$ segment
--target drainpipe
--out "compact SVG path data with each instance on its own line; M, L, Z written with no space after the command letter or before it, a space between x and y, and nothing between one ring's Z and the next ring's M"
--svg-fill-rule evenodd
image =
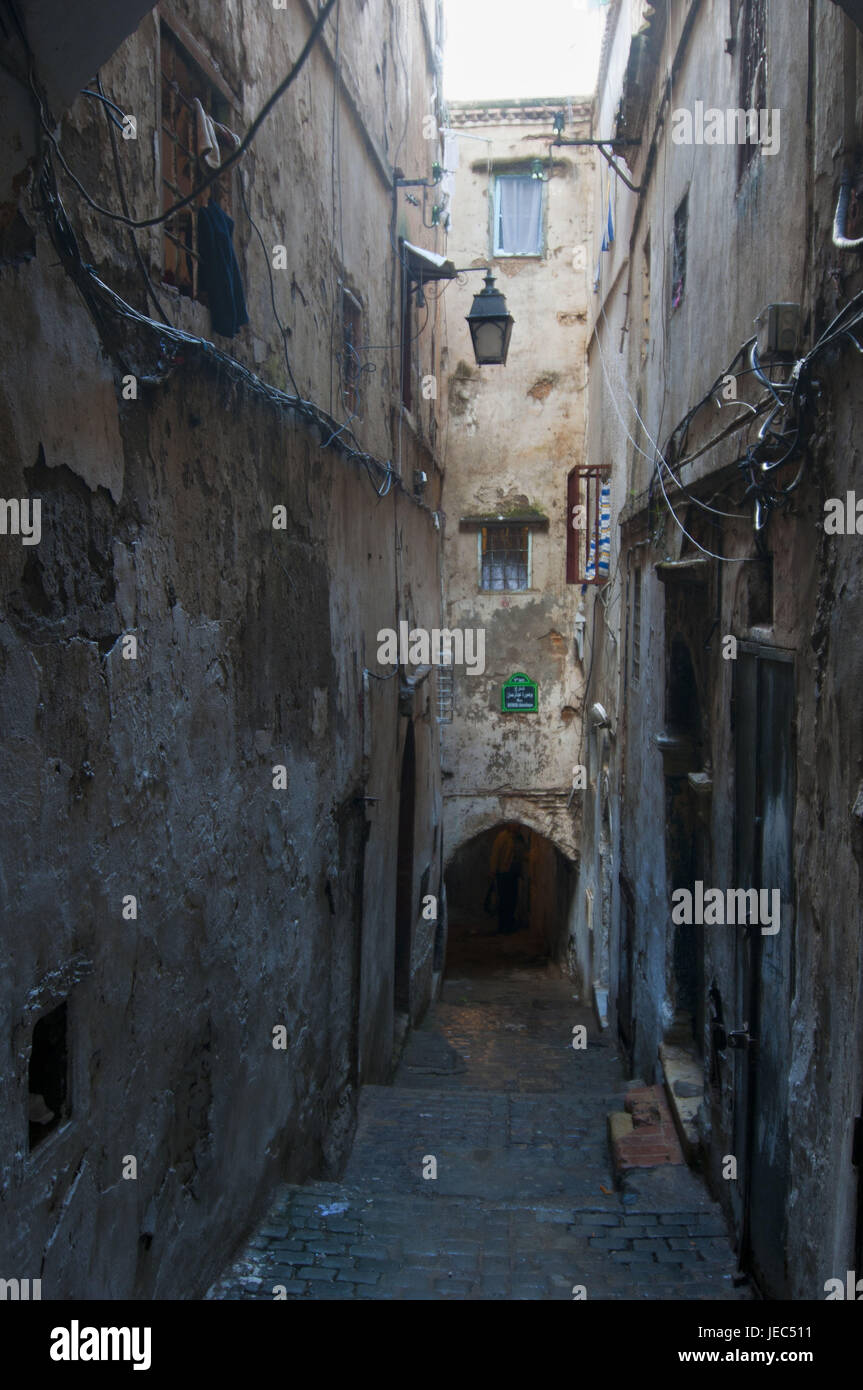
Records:
M849 240L845 233L852 178L851 165L856 142L856 65L857 31L852 21L846 16L844 26L844 123L843 142L844 166L840 180L840 187L834 222L832 239L834 246L843 251L863 250L863 237Z
M835 215L832 240L834 245L841 250L850 251L863 249L863 237L855 239L846 238L845 231L848 204L850 196L851 180L850 170L846 167L843 171L840 181L840 191Z

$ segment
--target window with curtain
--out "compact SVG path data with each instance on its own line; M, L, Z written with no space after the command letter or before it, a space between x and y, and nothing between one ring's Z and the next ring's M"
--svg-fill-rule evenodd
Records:
M498 175L495 181L494 194L494 238L493 255L542 255L542 219L544 182L528 175Z

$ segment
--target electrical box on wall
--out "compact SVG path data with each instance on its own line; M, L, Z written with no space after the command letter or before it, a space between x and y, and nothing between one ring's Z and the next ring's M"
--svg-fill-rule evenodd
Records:
M761 312L755 321L758 332L757 348L759 360L765 362L771 358L796 356L799 350L801 315L801 308L798 303L784 302L768 304Z

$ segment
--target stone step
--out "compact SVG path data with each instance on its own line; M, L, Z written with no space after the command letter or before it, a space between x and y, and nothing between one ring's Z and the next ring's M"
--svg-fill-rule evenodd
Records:
M663 1086L656 1086L629 1089L626 1095L623 1112L614 1112L608 1116L608 1130L615 1176L618 1181L630 1169L684 1164L684 1157Z

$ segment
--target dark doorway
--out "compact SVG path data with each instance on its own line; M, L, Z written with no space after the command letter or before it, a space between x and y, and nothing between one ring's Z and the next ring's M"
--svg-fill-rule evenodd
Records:
M414 832L416 767L414 731L412 722L408 727L402 758L400 790L397 862L394 981L394 1012L410 1015L410 972L412 941L413 909Z
M782 910L780 931L764 936L760 923L736 929L736 992L734 1029L739 1045L734 1052L734 1088L735 1152L739 1158L739 1213L742 1229L740 1265L751 1272L764 1295L776 1299L787 1298L787 1273L785 1265L789 1130L788 1078L793 961L792 865L794 670L790 655L741 643L735 667L736 818L735 829L735 888L780 890Z
M674 741L676 756L666 764L665 787L666 815L666 862L668 869L670 894L679 889L692 890L693 884L708 872L705 828L698 815L689 774L701 769L704 743L698 688L688 645L677 636L670 647L666 696L666 719L667 737ZM669 1037L701 1052L704 1024L704 946L703 927L698 925L677 925L674 930L672 953L674 1023Z
M568 920L576 878L575 868L546 837L517 822L503 822L462 844L449 863L445 876L448 911L447 973L483 973L515 965L548 965L550 961L563 962L566 951ZM519 871L504 877L494 871L509 861L507 835L514 836Z
M633 1064L636 1041L636 1020L633 1010L633 990L635 927L635 894L630 882L622 872L619 877L621 908L621 932L617 1004L618 1035L629 1066Z

